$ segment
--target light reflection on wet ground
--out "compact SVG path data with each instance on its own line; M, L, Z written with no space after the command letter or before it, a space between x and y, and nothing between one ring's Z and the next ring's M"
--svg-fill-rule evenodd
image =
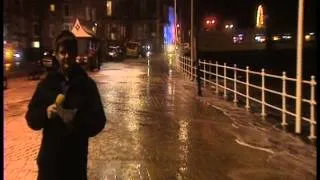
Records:
M96 137L91 140L89 158L89 179L198 179L284 179L315 179L316 149L301 142L296 138L263 124L256 123L255 119L251 119L244 111L225 112L199 101L194 84L168 67L160 57L152 57L150 61L139 59L126 60L122 63L110 63L104 64L103 71L93 74L99 88L109 122L104 131Z

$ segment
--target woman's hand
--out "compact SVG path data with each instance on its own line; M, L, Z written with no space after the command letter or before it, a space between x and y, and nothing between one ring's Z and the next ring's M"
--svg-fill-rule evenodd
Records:
M57 107L55 103L47 107L47 116L49 119L53 119L52 118L55 113L57 113Z

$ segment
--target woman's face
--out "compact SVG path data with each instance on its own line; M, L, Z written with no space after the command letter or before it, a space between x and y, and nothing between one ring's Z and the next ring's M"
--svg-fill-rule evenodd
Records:
M56 58L59 63L60 67L64 69L66 69L72 65L74 62L75 64L75 57L76 59L74 52L73 54L70 50L68 51L64 46L60 45L58 48L57 52L56 53Z

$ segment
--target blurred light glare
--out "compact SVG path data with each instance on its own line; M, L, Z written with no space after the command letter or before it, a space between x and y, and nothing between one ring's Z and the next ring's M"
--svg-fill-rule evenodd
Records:
M206 24L210 24L210 21L208 20L207 19Z
M282 38L285 39L291 39L293 37L290 35L283 35Z
M231 23L230 28L233 28L233 24L232 25Z
M215 22L215 20L212 20L211 23L214 24Z
M310 35L306 35L305 38L306 41L310 41L311 37Z
M229 29L229 25L225 25L226 30L228 27Z
M17 58L20 58L21 57L20 54L16 53L14 56Z
M10 68L11 66L11 64L10 63L6 63L5 66L6 68Z
M175 48L174 49L174 45L168 45L167 48L168 53L169 53L173 52Z
M276 41L280 40L280 37L278 36L273 36L273 40Z

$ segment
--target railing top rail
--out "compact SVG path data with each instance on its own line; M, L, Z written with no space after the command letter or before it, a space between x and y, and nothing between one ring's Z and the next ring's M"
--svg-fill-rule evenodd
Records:
M233 66L229 66L225 63L223 64L219 64L218 61L202 59L199 59L200 64L208 65L217 67L222 68L226 67L224 68L231 70L235 70L241 72L247 72L247 70L247 69L242 69L238 67L234 66L235 64ZM273 78L282 79L283 79L283 75L277 75L264 72L264 76ZM314 80L303 80L302 82L306 84L313 85L317 85L316 81ZM250 67L248 69L249 69L248 72L251 74L258 75L262 75L262 72L260 71L256 71L250 70ZM294 78L285 76L285 80L288 81L296 82L296 79ZM186 58L187 60L191 60L191 58L186 56L183 56L179 55L179 57ZM315 78L314 76L311 77Z

